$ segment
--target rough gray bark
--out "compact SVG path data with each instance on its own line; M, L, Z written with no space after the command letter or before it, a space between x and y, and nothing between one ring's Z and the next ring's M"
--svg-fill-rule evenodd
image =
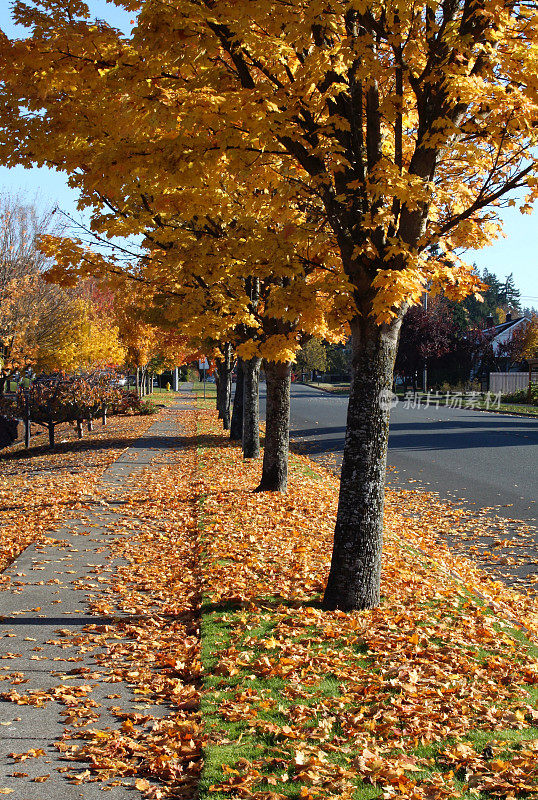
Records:
M223 346L223 357L217 360L218 381L217 390L217 406L219 413L219 417L222 418L224 430L229 430L231 423L231 375L233 367L232 350L232 346L228 343Z
M215 381L216 397L215 399L216 403L216 407L218 414L218 419L222 419L221 403L220 386L220 379L219 375L218 366L215 372ZM216 363L218 364L218 360Z
M243 360L238 358L237 365L237 374L236 385L230 429L230 439L234 441L241 441L243 433L243 397L244 377Z
M379 604L386 464L392 379L400 322L379 327L362 317L352 321L353 361L353 373L349 401L339 500L330 572L323 603L325 609L351 610L373 608Z
M261 482L255 491L270 491L285 492L287 488L289 442L291 363L264 362L264 369L266 376L266 429Z
M259 413L259 378L261 362L261 358L255 357L244 362L244 388L243 411L243 454L244 458L258 458L260 454Z

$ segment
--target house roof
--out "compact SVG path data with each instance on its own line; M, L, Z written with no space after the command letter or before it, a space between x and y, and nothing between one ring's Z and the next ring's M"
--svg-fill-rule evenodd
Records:
M522 316L516 319L488 328L483 331L485 333L490 333L496 336L504 332L513 327L519 323L523 321L530 322L527 317Z

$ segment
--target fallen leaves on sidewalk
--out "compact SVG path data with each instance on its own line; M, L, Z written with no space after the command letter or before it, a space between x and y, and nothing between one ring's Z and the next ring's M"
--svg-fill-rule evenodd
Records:
M78 786L93 781L106 789L125 784L156 800L166 797L190 797L198 780L204 736L199 719L200 672L199 647L199 589L196 508L192 491L196 450L193 438L181 441L174 411L166 411L161 420L167 432L172 431L171 448L149 439L151 466L113 485L89 480L85 467L87 454L78 453L77 466L83 470L81 481L85 500L74 505L83 524L77 528L77 546L86 535L91 543L98 541L96 553L106 553L87 575L72 578L66 574L79 572L63 568L69 583L86 597L96 621L81 627L58 628L46 644L64 652L60 659L75 663L68 672L57 672L53 664L44 672L66 683L26 691L18 685L26 682L24 672L4 673L3 698L19 706L57 705L57 711L67 728L57 745L63 766L56 767L66 780ZM33 781L46 780L46 776L29 777L20 771L17 776ZM13 753L13 761L24 760L26 755ZM115 446L107 463L118 453ZM44 655L46 669L50 655ZM144 427L160 420L153 418ZM183 422L189 427L188 415Z
M121 498L123 515L112 524L104 518L104 525L110 529L109 549L115 568L102 573L97 592L91 578L80 582L81 590L90 590L90 602L94 613L110 616L110 623L85 626L82 646L96 648L94 656L102 682L128 685L132 698L130 705L112 703L108 708L117 721L117 727L100 728L97 720L71 719L72 728L58 745L64 757L74 762L88 762L88 774L72 771L71 782L98 779L112 786L135 777L135 787L149 798L191 797L198 781L204 736L199 716L200 675L199 642L199 588L196 506L191 493L195 467L195 447L168 452L167 464L154 464L152 469L141 474Z
M152 422L147 416L111 417L106 428L96 422L93 432L89 432L79 441L68 424L59 426L57 432L58 445L52 451L44 444L37 444L32 440L32 447L27 452L18 445L4 449L0 454L0 571L4 570L26 547L63 522L68 512L80 506L80 502L89 494L101 474L119 455L119 454L143 433ZM0 576L0 586L7 580Z

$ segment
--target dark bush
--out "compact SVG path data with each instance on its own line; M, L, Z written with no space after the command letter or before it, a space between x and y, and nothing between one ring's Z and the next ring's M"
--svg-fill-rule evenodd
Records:
M502 401L508 403L526 404L528 401L528 389L527 388L508 394L502 396ZM538 384L534 382L531 386L531 405L538 406Z

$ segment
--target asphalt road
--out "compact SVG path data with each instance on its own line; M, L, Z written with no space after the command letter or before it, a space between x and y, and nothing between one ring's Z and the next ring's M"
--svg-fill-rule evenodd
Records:
M475 508L493 508L502 516L528 521L532 525L536 525L538 485L538 420L529 418L461 409L421 407L407 409L401 401L391 413L388 463L393 469L389 470L388 482L403 488L423 488L437 492L442 499L463 501ZM337 468L341 464L348 398L329 394L310 387L292 384L291 441L310 457ZM260 398L261 414L265 413L265 385L261 384Z

